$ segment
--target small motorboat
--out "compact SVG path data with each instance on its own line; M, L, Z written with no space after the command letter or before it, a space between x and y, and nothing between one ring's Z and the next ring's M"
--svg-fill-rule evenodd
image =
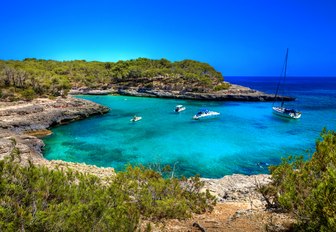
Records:
M142 117L136 116L135 116L129 121L134 122L138 121L142 119Z
M284 107L272 107L272 109L274 114L279 116L288 118L297 119L301 117L301 112L297 111L293 109L289 109Z
M174 110L174 112L178 113L185 110L187 108L182 105L177 105Z
M210 111L206 109L204 110L202 110L195 115L194 114L193 119L198 120L198 119L207 118L213 118L219 116L220 114L219 112L211 111Z

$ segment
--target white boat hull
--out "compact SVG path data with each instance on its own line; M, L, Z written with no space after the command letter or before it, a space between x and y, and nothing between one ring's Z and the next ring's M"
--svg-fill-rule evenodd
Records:
M198 114L193 116L193 119L197 120L201 119L214 118L220 115L220 113L211 111L205 114L198 115Z
M181 108L175 109L174 112L178 113L183 111L187 108L183 107Z
M142 119L142 117L135 117L137 118L133 118L129 121L134 122L138 121Z
M299 112L286 112L286 108L282 107L272 107L273 113L278 116L286 118L295 119L299 119L301 117L301 113Z

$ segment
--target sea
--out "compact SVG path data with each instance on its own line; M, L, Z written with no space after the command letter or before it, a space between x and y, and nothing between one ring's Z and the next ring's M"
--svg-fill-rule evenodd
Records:
M83 163L105 167L112 167L119 171L124 170L127 165L141 165L158 170L168 164L172 167L176 176L183 176L190 177L198 174L202 177L209 178L220 178L226 175L235 174L254 174L269 173L268 166L280 164L282 158L292 155L302 156L309 160L314 151L316 141L320 139L321 129L336 130L336 77L289 77L279 93L295 97L296 101L284 103L286 107L294 108L302 112L302 118L295 120L281 118L272 114L272 102L239 102L201 101L120 96L77 96L106 106L111 109L109 113L53 128L52 135L48 136L43 139L46 145L43 151L45 158L51 160L60 160ZM226 81L273 94L279 81L278 77L226 77ZM214 119L200 120L192 120L193 115L203 108L219 112L220 116ZM172 112L177 104L183 104L187 109L180 113ZM129 121L134 115L141 116L142 120L135 122Z

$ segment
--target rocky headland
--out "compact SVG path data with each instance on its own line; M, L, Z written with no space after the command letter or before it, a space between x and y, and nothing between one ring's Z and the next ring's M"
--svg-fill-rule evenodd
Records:
M251 101L255 102L262 101L274 101L276 97L272 94L267 94L257 90L234 84L230 84L224 81L229 87L226 89L217 91L206 89L203 91L196 91L188 90L185 88L180 89L158 88L152 88L141 86L110 86L107 88L102 89L97 89L85 87L77 88L72 88L69 93L73 95L78 95L82 94L87 95L102 95L115 94L131 96L147 97L168 98L186 99L197 100L222 101ZM286 101L292 101L296 99L288 96L278 96L277 99L283 99Z
M0 103L0 128L15 132L28 132L42 130L49 128L56 125L62 124L81 119L94 115L107 113L110 109L101 105L88 101L71 97L67 98L58 98L54 100L39 98L29 102L22 101L9 104L10 103Z
M23 101L15 102L0 102L0 160L12 153L14 148L18 149L20 153L20 161L24 164L30 161L38 165L44 165L51 168L72 168L78 171L95 174L103 177L114 173L113 168L101 168L91 165L72 163L61 161L49 161L43 158L42 149L45 143L38 137L50 134L50 128L57 125L68 123L72 121L83 119L90 116L103 114L108 112L109 108L100 105L86 100L69 97L67 98L58 98L53 100L41 98L28 102Z

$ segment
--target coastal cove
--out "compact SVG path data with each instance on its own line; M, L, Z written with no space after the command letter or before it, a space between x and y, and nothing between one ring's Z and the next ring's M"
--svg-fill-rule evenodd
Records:
M245 232L336 231L336 49L334 28L336 24L336 1L312 1L304 5L294 1L175 1L88 1L3 1L1 18L3 34L0 38L0 185L0 231L42 231L189 232Z
M196 128L208 128L200 139L197 144L187 144L184 148L200 147L209 140L201 140L210 136L212 131L218 135L214 140L224 138L221 133L230 132L234 126L241 134L237 134L235 140L242 141L250 135L243 128L255 120L260 123L255 126L257 133L252 135L258 138L273 139L274 134L267 133L271 127L274 132L285 132L277 139L284 142L280 148L274 148L277 154L285 153L284 149L289 149L287 142L296 141L297 145L290 153L298 152L303 153L305 146L314 146L314 140L319 135L322 125L331 129L335 129L335 87L336 80L331 78L318 82L308 79L299 79L289 84L291 91L287 94L298 98L297 102L287 102L286 106L294 106L301 110L305 116L299 120L281 120L270 113L271 102L242 102L198 101L120 96L85 96L50 99L42 98L31 101L0 102L0 158L14 155L16 161L25 166L30 163L53 170L68 170L96 176L104 182L108 181L121 173L116 173L114 168L100 168L85 161L64 162L60 160L47 160L43 155L50 144L43 150L44 144L42 140L36 137L40 132L47 133L49 128L55 133L47 138L52 138L58 130L64 130L62 136L66 136L67 142L61 145L67 145L78 140L77 134L87 138L75 149L76 154L83 155L82 150L93 150L98 154L105 149L98 150L90 144L98 131L105 132L110 132L111 128L116 129L114 123L116 119L129 122L130 108L133 113L148 111L150 117L151 108L156 109L155 114L170 120L175 118L183 123L168 122L175 124L169 130L182 133L174 140L185 141L188 137L188 122ZM224 228L239 228L243 225L247 226L247 231L261 231L270 220L277 226L287 223L293 223L293 219L288 215L265 211L265 200L257 189L257 186L265 186L271 182L271 175L227 175L218 179L206 178L211 172L202 175L201 181L205 184L203 190L208 189L212 195L216 196L218 203L212 214L195 215L187 221L169 221L164 223L168 231L188 231L196 225L200 225L204 228L214 228L224 232ZM189 117L192 111L199 107L207 107L221 112L221 119L206 121L194 121ZM231 80L270 93L274 83L268 79L248 78ZM189 163L196 163L193 167L200 168L214 161L213 150L210 144L207 159L199 160L200 156L187 157ZM171 107L178 103L186 104L187 110L179 114L173 114ZM235 154L227 158L226 163L238 167L235 172L239 173L240 164L233 159L239 155ZM112 105L108 108L94 102L105 104L108 98L114 99L118 104ZM255 167L259 167L258 173L266 172L265 161L259 161ZM134 128L133 133L145 132L138 123L131 124ZM251 144L250 148L254 151L261 150L264 144ZM158 125L153 132L168 124L162 120L153 124ZM176 174L181 175L183 170L176 161ZM220 130L211 130L212 124L220 123ZM72 135L65 133L72 125L76 129ZM107 118L113 119L110 124L99 125ZM271 157L272 152L264 152L262 158ZM251 162L251 156L244 155L245 163ZM123 105L127 112L122 114L118 105ZM140 114L145 117L139 123L145 122L146 114ZM106 134L109 142L114 139ZM308 139L309 135L314 135L314 139ZM87 101L81 98L87 98L93 101ZM170 133L165 133L160 135L165 136ZM156 136L161 134L149 133ZM131 105L128 101L135 101ZM162 161L166 158L161 155ZM135 139L127 141L132 143ZM155 224L155 228L161 224ZM291 127L292 131L287 130ZM18 152L19 156L14 154Z
M283 156L296 154L308 156L305 150L314 150L314 141L318 138L323 126L334 130L336 125L335 87L335 83L332 78L317 86L312 80L298 78L289 83L289 90L286 95L297 97L297 101L290 103L303 112L302 119L294 121L280 119L272 115L271 110L272 103L264 102L253 103L239 102L211 102L170 99L144 98L121 96L78 96L109 107L111 111L105 115L95 117L52 129L54 134L44 139L45 145L44 154L46 159L60 159L65 161L80 162L105 167L112 167L118 170L123 170L126 164L151 166L168 164L176 167L176 173L180 175L191 176L199 173L202 177L217 178L234 173L247 174L254 174L267 173L267 165L259 164L278 164ZM236 79L237 83L271 93L277 80L265 80L251 79ZM201 108L207 108L222 113L218 119L203 121L194 121L190 118ZM178 104L186 105L187 110L179 114L173 113L173 107ZM130 123L129 120L135 114L144 118L138 123Z

